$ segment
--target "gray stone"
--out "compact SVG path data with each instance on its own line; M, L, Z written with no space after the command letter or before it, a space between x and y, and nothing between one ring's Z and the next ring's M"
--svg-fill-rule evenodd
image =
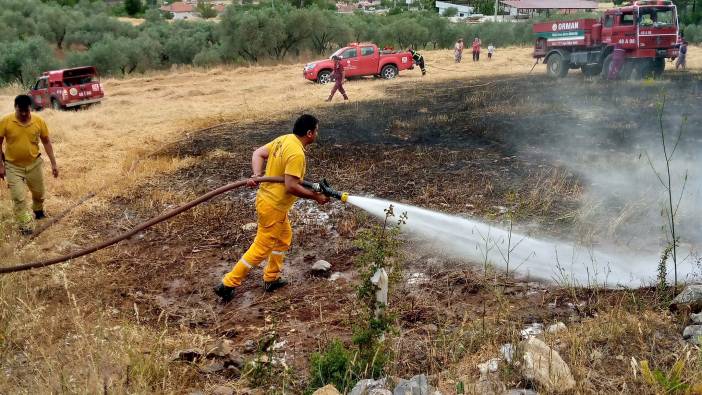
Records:
M683 335L683 339L687 341L692 344L698 345L702 345L702 325L690 325L684 329Z
M247 353L251 353L256 351L257 347L257 343L253 340L247 340L244 344L244 352Z
M566 392L574 388L576 384L568 366L556 351L552 349L542 341L534 337L523 342L523 353L524 365L523 374L528 379L534 380L543 386L547 392L552 393Z
M324 387L318 389L312 394L315 395L341 395L339 391L331 384L329 384Z
M348 395L370 395L372 391L378 389L378 390L385 389L386 383L386 378L375 380L369 379L359 380Z
M434 389L429 386L426 376L423 374L412 377L410 380L401 379L398 384L393 391L393 395L434 395Z
M219 361L213 361L201 368L201 371L208 374L217 373L222 371L226 368L225 367L223 363Z
M687 308L693 312L699 312L702 308L702 285L687 285L680 294L675 297L671 303L671 308L676 309L682 309Z
M512 389L504 393L504 395L538 395L538 393L532 390L528 389Z
M313 271L326 272L330 270L332 266L330 263L324 260L318 260L312 265L311 270Z
M215 395L233 395L235 391L231 388L224 386L217 386L212 389L212 394Z
M190 349L180 350L174 353L170 360L174 362L179 361L192 362L197 359L201 358L204 353L201 349L192 348L194 349Z
M471 392L475 394L486 395L500 395L507 389L504 383L500 381L497 374L488 374L486 375L481 375L480 380L471 387L473 387Z
M702 324L702 313L693 314L695 313L691 314L690 313L690 318L694 324Z

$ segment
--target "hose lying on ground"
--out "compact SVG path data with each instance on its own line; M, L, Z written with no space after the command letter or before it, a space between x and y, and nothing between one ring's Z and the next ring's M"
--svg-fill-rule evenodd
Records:
M248 179L243 179L223 186L169 211L141 224L126 232L96 245L65 255L50 259L21 265L6 267L0 267L0 274L3 274L22 271L49 266L60 263L92 253L105 248L129 238L142 231L154 225L171 218L200 204L216 196L226 192L246 185ZM284 177L264 177L254 178L258 182L284 182Z

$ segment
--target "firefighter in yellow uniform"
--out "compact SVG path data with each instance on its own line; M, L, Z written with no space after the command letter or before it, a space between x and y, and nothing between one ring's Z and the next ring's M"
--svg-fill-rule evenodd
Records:
M304 188L301 184L306 170L305 147L316 140L318 132L318 121L313 115L305 114L296 119L292 134L286 134L259 148L252 154L252 166L253 174L247 183L251 187L257 186L254 177L269 176L284 176L285 183L261 183L256 198L256 208L258 219L257 233L253 243L233 268L213 290L226 303L234 297L235 288L239 286L252 268L267 260L267 264L263 270L264 290L270 292L288 284L281 276L285 254L289 249L292 239L292 230L287 214L298 197L316 200L320 205L328 202L328 197Z
M42 170L43 161L40 155L39 142L40 140L51 163L53 176L58 177L58 170L47 126L43 119L36 115L31 114L32 98L27 95L19 95L14 100L15 112L0 118L0 179L6 178L13 202L15 218L22 234L32 234L32 216L27 209L26 200L27 186L32 196L32 209L35 219L45 219L44 206L45 191ZM4 141L6 141L4 155L2 151Z

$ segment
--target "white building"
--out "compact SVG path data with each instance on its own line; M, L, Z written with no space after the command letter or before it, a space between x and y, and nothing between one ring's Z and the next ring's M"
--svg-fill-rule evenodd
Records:
M450 3L441 1L436 1L435 3L438 10L439 14L443 16L445 12L448 8L455 8L457 11L456 18L461 19L465 19L473 13L474 8L467 5L463 5Z

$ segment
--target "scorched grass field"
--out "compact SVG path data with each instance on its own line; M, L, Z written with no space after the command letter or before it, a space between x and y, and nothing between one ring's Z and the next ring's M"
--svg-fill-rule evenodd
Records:
M49 216L63 211L87 195L95 194L29 243L14 230L9 192L0 182L0 255L3 267L50 257L98 242L218 186L249 175L251 151L278 135L290 132L293 120L304 111L320 117L320 141L309 150L308 179L327 178L340 189L476 218L503 226L509 221L532 234L590 242L614 240L630 248L652 248L645 235L629 236L641 226L643 208L634 204L610 205L591 199L586 171L563 158L578 158L579 148L597 140L614 165L625 163L635 150L626 140L646 134L655 117L655 104L666 91L672 112L688 115L689 133L684 141L688 149L699 147L701 48L691 47L687 72L667 71L663 80L609 83L586 79L577 71L559 82L545 78L542 64L533 69L530 48L500 48L492 61L453 63L451 51L425 51L428 75L412 70L391 81L369 78L350 80L345 86L351 101L323 103L331 87L313 84L302 79L302 65L190 68L103 81L107 100L87 110L41 113L49 126L62 177L47 180ZM253 270L234 303L220 306L210 290L250 244L255 232L245 225L255 221L252 190L234 192L192 210L116 246L66 264L0 277L0 393L210 393L228 386L236 393L302 393L309 387L309 357L335 339L350 343L352 330L359 320L355 238L374 221L358 210L335 203L320 208L303 201L293 210L294 244L284 272L293 284L269 296L261 291L259 270ZM469 394L480 377L476 365L496 356L501 343L516 342L524 324L565 322L568 329L545 337L570 367L577 384L573 393L660 393L672 390L659 382L649 383L638 367L643 359L665 375L678 363L686 386L702 384L702 360L699 350L681 340L685 319L660 304L654 289L614 291L556 283L538 284L522 277L482 270L482 263L451 259L406 240L403 249L404 276L392 291L390 301L396 329L388 338L393 358L386 371L389 377L410 377L424 372L443 393L455 393L458 382ZM261 356L247 344L272 336L282 345L270 356L286 362L266 369L209 370L204 361L171 361L175 351L197 348L206 350L225 339L247 363ZM311 262L326 259L341 276L335 282L309 272ZM507 388L524 388L528 383L508 365L498 375ZM22 90L11 86L0 93L0 111L12 112L12 98ZM681 217L681 231L694 231L697 219ZM426 282L405 281L418 272ZM553 142L571 141L565 148ZM554 390L536 387L542 394Z

